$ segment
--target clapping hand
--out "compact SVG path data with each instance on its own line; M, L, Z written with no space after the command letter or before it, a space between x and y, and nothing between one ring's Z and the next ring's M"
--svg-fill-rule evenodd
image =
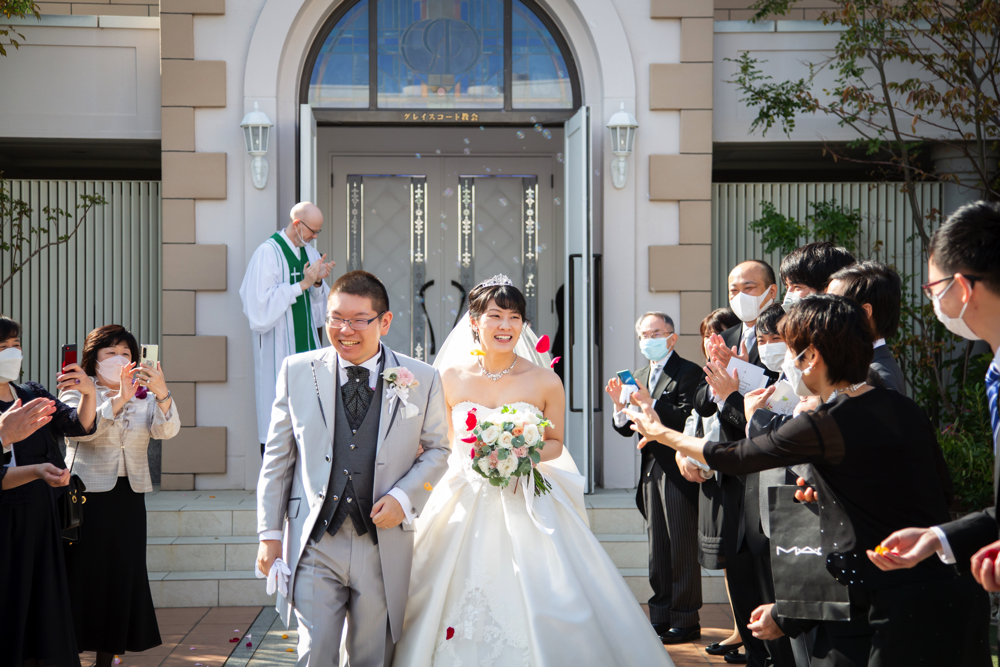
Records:
M747 393L744 397L744 412L747 422L750 422L754 413L759 409L766 409L767 401L773 394L775 390L775 385L769 387L753 390Z
M746 347L745 341L741 341L738 352L735 346L730 349L720 334L713 334L709 339L708 347L709 353L714 361L721 363L723 367L727 367L731 359L735 357L744 361L749 361L749 353Z
M622 387L622 383L620 379L616 377L612 377L608 382L605 388L606 393L610 396L613 402L616 412L620 412L624 408L624 404L620 403L620 399Z
M726 400L733 392L739 390L739 378L738 371L734 370L733 376L729 374L726 368L726 364L712 361L708 363L704 369L706 374L706 381L713 390L718 398L722 401Z
M971 567L974 578L988 592L1000 592L1000 540L979 550L971 559Z
M315 262L307 262L303 269L304 277L300 284L303 286L303 291L315 285L330 275L335 262L325 262L328 254L323 254L319 260Z
M652 400L648 392L645 388L640 387L630 395L630 402L641 410L628 410L627 413L632 421L632 430L639 433L642 437L638 444L639 449L657 440L657 436L665 429L659 417L652 406Z
M893 533L880 543L878 551L868 550L867 554L870 560L880 569L886 571L911 568L936 552L940 547L940 542L936 534L929 528L906 528ZM975 577L979 580L975 565L972 570ZM993 566L991 562L989 570L992 579ZM972 558L974 566L976 558L982 551ZM995 588L986 590L1000 590L999 586Z
M6 447L10 447L13 443L21 442L43 426L49 423L56 409L54 400L42 398L37 398L23 405L20 398L5 412L0 417L0 437Z

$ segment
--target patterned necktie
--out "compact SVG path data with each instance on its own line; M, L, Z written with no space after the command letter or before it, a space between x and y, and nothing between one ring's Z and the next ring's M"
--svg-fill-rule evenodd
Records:
M364 419L375 392L369 387L369 369L359 366L348 366L345 368L348 378L347 382L341 387L345 410L350 425L353 430L357 430Z
M1000 393L1000 368L998 368L997 363L993 362L989 367L986 376L986 389L990 414L994 448L994 454L997 452L998 439L1000 439L1000 406L998 406L998 393Z

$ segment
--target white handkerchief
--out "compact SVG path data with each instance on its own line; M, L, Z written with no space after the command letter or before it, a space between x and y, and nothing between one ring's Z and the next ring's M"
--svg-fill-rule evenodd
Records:
M277 558L272 565L269 573L266 577L266 591L268 595L273 595L277 589L283 597L287 597L288 589L288 583L290 575L290 570L287 565L281 558ZM258 566L260 565L255 565L255 574L257 578L265 578L265 576Z
M634 385L628 384L623 383L619 398L619 403L627 406L630 402L630 397L632 393L638 391L638 387Z

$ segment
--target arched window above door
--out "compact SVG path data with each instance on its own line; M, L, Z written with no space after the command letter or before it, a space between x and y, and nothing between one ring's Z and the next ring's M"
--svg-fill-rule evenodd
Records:
M302 100L315 108L389 110L445 110L496 111L571 110L579 107L579 86L575 64L564 40L549 17L530 0L346 0L322 29L306 64Z

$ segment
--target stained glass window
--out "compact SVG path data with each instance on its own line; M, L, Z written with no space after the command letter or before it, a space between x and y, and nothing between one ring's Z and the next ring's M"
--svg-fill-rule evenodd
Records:
M378 108L504 108L503 0L378 0Z
M472 110L569 109L574 108L573 64L563 52L564 42L550 31L548 22L525 0L360 0L339 15L316 54L308 84L308 102L316 107L341 108L369 108L373 96L379 109L468 109ZM371 25L369 3L375 3L375 26ZM505 85L512 91L505 100ZM368 60L374 54L376 67ZM505 58L505 44L511 45ZM374 96L368 91L375 86Z
M518 0L513 0L512 41L513 58L512 65L512 108L520 109L571 108L573 103L572 88L565 61L557 43L551 33L531 10Z
M309 104L319 107L369 108L369 37L368 0L363 0L348 10L325 39L313 67L309 90Z

